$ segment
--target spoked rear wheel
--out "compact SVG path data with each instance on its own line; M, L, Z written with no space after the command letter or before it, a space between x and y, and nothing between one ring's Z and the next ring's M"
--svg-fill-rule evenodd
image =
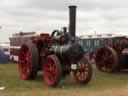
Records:
M118 71L118 55L116 51L112 48L110 47L105 47L107 48L102 48L97 51L96 58L96 66L98 69L99 70L105 72L113 72Z
M28 42L22 46L20 50L19 51L18 60L18 64L20 76L22 79L29 79L30 80L35 78L37 74L38 66L38 59L39 55L38 54L38 50L36 46L37 45L35 45L30 41Z
M77 70L73 71L73 74L76 80L81 83L84 84L82 83L86 84L91 80L92 74L92 69L91 65L88 60L85 56L83 56L80 61L79 61L77 66Z
M57 56L55 55L49 55L46 59L44 64L43 65L43 78L46 84L51 87L56 87L59 83L61 79L62 75L62 69L61 64Z

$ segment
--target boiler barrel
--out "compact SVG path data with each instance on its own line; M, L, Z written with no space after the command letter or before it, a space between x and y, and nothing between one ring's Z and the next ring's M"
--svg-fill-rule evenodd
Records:
M72 60L76 60L80 58L81 58L82 54L83 56L84 51L80 44L76 43L72 44L69 44L60 46L60 45L53 46L52 49L53 52L58 55L62 58L67 58Z

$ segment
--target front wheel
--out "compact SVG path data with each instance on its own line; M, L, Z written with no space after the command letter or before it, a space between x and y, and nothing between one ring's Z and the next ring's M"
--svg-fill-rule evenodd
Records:
M83 84L87 84L91 79L92 75L92 67L87 58L85 57L87 56L83 56L80 60L77 65L77 70L73 71L73 74L76 80L81 83Z
M61 79L62 75L62 68L59 58L55 55L48 55L50 56L46 57L46 59L43 65L43 78L46 84L51 87L56 87L59 83Z

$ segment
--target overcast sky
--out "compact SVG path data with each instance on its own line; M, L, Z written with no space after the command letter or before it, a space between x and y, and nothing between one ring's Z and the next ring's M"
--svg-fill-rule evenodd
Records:
M35 31L40 33L41 32L46 32L50 33L55 29L59 29L64 26L68 26L68 8L69 4L74 4L74 3L78 5L77 12L77 35L82 34L93 34L95 30L98 33L128 33L128 0L0 0L0 26L3 26L0 30L0 42L7 41L8 41L8 37L12 34L20 31L27 32Z

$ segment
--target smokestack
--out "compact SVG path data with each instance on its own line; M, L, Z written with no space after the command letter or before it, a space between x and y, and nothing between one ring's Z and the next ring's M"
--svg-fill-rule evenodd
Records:
M73 5L72 5L70 6L69 7L69 34L70 38L75 37L76 33L76 10L77 6Z

